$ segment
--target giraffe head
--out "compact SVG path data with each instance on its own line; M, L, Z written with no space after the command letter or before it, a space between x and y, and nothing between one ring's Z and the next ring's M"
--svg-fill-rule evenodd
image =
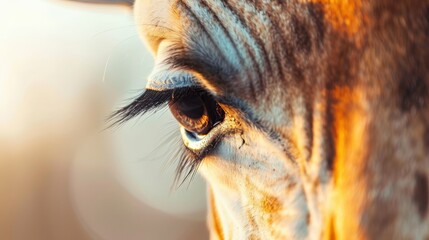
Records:
M136 22L142 37L155 57L156 66L149 78L146 92L131 105L118 112L125 120L169 100L170 109L179 122L186 156L181 166L182 171L196 168L208 180L210 197L209 224L212 239L421 239L429 236L428 220L429 126L428 86L429 80L429 3L425 1L363 1L291 0L281 1L251 0L137 0L134 5Z

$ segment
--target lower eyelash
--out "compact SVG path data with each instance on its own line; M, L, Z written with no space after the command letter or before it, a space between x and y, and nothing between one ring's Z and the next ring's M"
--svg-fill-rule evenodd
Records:
M177 153L173 156L179 156L179 163L176 169L176 174L174 183L173 187L174 186L177 190L189 177L191 182L200 165L204 159L206 157L213 154L223 137L229 133L225 133L227 134L222 134L218 136L203 150L198 152L194 152L187 148L182 141L181 147L177 148Z
M162 141L162 144L159 145L160 147L166 145L171 146L170 150L166 154L168 159L163 168L167 168L173 164L177 163L175 171L174 181L171 187L172 189L177 190L185 181L189 179L189 183L191 182L197 171L199 166L202 161L204 157L193 152L186 148L180 136L181 136L179 131L177 131L177 126L175 123L175 129L170 133L165 135L165 140Z
M187 179L189 179L189 183L193 181L192 180L196 173L203 159L188 149L182 144L177 151L177 153L175 157L179 157L178 162L176 170L176 173L173 186L176 189L180 187Z
M192 151L185 147L182 141L181 147L177 148L177 153L172 157L179 157L179 162L176 169L176 174L173 186L177 189L188 179L190 184L204 158L212 153L216 148L221 139L222 135L213 140L211 144L202 151L198 153Z

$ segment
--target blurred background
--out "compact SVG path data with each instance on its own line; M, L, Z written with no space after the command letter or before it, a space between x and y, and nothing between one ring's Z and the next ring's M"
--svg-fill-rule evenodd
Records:
M134 120L121 126L105 130L105 119L112 111L125 104L144 89L146 78L153 65L152 58L139 39L130 8L122 5L106 6L67 2L56 0L0 0L0 239L11 240L37 240L100 239L105 240L162 239L207 239L205 216L206 203L204 182L198 177L176 189L172 189L176 161L172 152L180 142L177 125L167 110Z

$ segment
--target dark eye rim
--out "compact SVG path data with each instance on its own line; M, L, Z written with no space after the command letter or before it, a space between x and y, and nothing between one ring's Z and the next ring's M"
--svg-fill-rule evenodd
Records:
M225 118L225 113L224 111L215 97L205 90L200 88L195 87L189 88L180 88L173 90L171 97L168 103L171 112L178 122L189 132L198 136L203 136L207 134L217 125L222 122ZM178 117L176 111L178 111L177 106L174 108L176 103L183 99L192 96L198 97L201 102L204 109L204 113L203 117L207 118L207 125L200 131L192 131L190 127L185 125ZM187 120L196 120L189 116Z

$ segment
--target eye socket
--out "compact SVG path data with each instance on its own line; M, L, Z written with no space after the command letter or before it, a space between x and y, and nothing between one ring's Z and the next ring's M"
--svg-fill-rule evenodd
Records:
M205 135L217 124L223 121L225 114L223 110L215 100L205 92L192 89L190 89L185 92L174 91L173 96L169 104L170 111L179 123L188 131L200 135Z

